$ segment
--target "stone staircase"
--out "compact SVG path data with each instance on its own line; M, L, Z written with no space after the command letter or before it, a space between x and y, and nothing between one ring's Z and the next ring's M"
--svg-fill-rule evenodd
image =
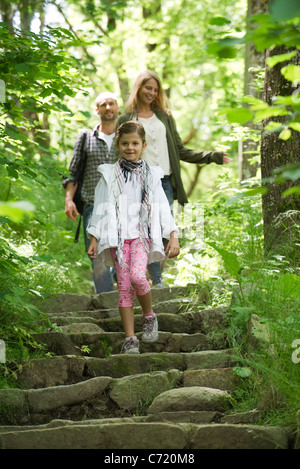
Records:
M172 449L190 452L197 449L290 449L295 447L292 429L258 425L260 415L257 410L241 414L233 413L231 394L239 384L239 377L232 371L238 359L226 340L227 308L198 309L205 291L191 295L190 288L174 287L152 291L154 310L158 313L159 339L155 344L144 344L140 341L140 355L122 355L120 351L124 336L118 309L117 292L94 295L79 295L63 294L48 300L43 307L51 322L59 326L46 333L33 335L38 343L46 344L49 356L25 363L18 374L18 389L0 389L0 449L111 449L118 450L141 449ZM141 310L135 303L136 331L141 331Z

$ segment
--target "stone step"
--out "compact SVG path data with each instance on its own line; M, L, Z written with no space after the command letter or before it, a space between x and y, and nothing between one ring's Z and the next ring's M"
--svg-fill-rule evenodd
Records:
M254 425L210 424L176 423L178 424L155 422L141 422L127 421L125 419L114 423L110 421L105 423L97 421L75 423L61 422L56 422L50 426L14 431L13 429L0 431L0 449L110 449L114 450L123 449L150 449L151 453L144 452L135 458L139 458L140 462L159 463L157 458L162 456L166 458L170 456L153 452L154 449L167 449L185 450L181 457L186 457L185 463L194 463L197 454L189 450L204 449L289 449L291 436L289 431L283 428ZM113 453L107 453L105 462L119 463L123 461L111 458L122 458ZM185 462L181 460L173 458L172 462ZM179 455L173 454L174 458L179 458ZM132 460L131 465L135 465L136 461ZM126 464L130 460L126 459Z
M61 294L39 303L39 308L47 314L52 324L56 323L61 329L56 331L55 327L42 334L32 334L35 340L46 345L48 351L55 355L22 363L16 377L17 389L0 389L0 449L100 449L125 450L151 449L151 453L143 452L141 462L147 462L148 454L157 457L153 449L169 449L184 450L185 463L192 463L197 454L196 449L288 449L295 446L292 429L257 425L261 413L255 410L241 414L233 413L231 394L243 379L234 374L234 367L240 362L234 350L227 348L228 311L227 307L203 309L209 295L209 288L176 287L152 290L152 297L159 324L159 338L155 344L144 344L140 341L140 355L120 355L124 334L118 308L118 292L89 295ZM141 339L142 329L141 309L135 298L134 306L136 335ZM111 451L106 462L115 462ZM183 462L177 459L168 462Z
M186 312L178 314L168 313L157 313L159 326L159 330L162 331L178 333L178 332L190 334L200 332L205 334L210 333L215 333L220 330L225 331L228 324L228 307L221 307L191 312ZM97 319L89 315L87 311L87 316L61 315L57 315L50 317L51 321L59 326L66 326L79 323L90 324L94 324L107 332L120 332L124 330L120 316L101 319ZM135 317L135 326L137 330L142 330L142 316L138 313Z
M69 333L51 332L32 334L36 342L47 346L47 351L56 355L84 355L101 358L105 358L111 354L116 354L120 353L124 340L124 332L105 332L95 324L90 324L78 323L70 326L65 326L64 330ZM202 333L187 334L183 333L159 332L158 341L152 344L147 344L142 342L142 331L136 334L140 342L140 353L156 352L168 352L173 353L223 349L227 346L226 335L218 334L206 335ZM81 332L70 332L73 331L81 330Z
M157 414L135 415L128 417L114 417L94 418L84 419L80 421L78 419L72 420L64 418L52 419L47 423L40 423L43 419L37 418L35 423L27 424L23 422L29 421L29 417L25 417L22 424L8 424L0 426L0 434L14 431L13 432L37 429L55 428L60 426L82 424L87 425L91 424L122 423L134 422L139 423L152 422L175 423L183 423L206 424L211 423L236 424L255 424L261 419L261 412L255 409L249 411L237 413L225 413L217 411L187 411L165 412L161 412ZM41 414L35 414L36 417Z
M81 317L88 317L96 319L102 319L115 317L119 317L119 307L112 308L106 309L105 308L88 310L79 310L57 311L57 310L46 312L50 319L58 317L64 318ZM169 314L167 313L177 314L188 311L192 311L196 306L194 300L190 298L183 298L179 299L171 299L168 301L162 301L153 303L153 308L155 312ZM141 306L134 306L134 314L141 314Z
M107 292L95 295L75 294L66 293L55 295L44 300L37 300L37 305L46 313L50 313L53 311L59 312L78 311L85 311L99 309L105 309L118 308L118 291L114 291L112 292ZM199 298L201 298L200 302L205 304L207 300L209 291L207 287L197 287L197 292L191 297L192 288L188 286L186 287L167 287L159 289L151 289L152 300L154 304L160 302L172 300L178 300L187 298L191 298L199 303ZM134 302L134 306L139 306L138 300L135 297Z
M17 375L17 379L19 386L25 389L30 389L64 385L77 383L92 378L100 376L108 376L114 378L120 378L126 376L157 371L167 371L173 369L180 371L197 369L220 368L226 368L236 365L237 360L232 349L226 349L224 350L215 350L184 353L145 353L138 355L128 355L121 354L111 355L107 358L86 357L73 355L57 356L35 359L25 364Z
M236 385L238 378L233 372L233 368L223 368L225 369L193 370L193 377L189 370L182 372L177 370L159 371L143 374L114 378L103 376L93 378L74 384L35 389L8 389L0 390L0 399L2 403L2 408L0 418L1 422L7 424L27 424L46 423L53 419L59 418L80 420L88 418L103 418L121 415L146 414L168 414L176 412L194 412L205 411L222 412L229 406L229 392Z

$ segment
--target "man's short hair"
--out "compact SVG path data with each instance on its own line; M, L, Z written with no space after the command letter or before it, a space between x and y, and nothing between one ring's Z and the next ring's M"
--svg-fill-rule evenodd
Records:
M95 101L96 103L96 105L102 100L104 99L111 98L115 101L117 102L117 97L114 93L107 91L104 92L100 93L97 97Z

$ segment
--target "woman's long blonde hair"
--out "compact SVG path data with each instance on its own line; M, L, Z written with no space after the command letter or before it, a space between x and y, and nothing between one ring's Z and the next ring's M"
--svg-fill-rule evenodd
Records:
M155 100L151 105L152 110L158 109L163 111L168 112L169 104L168 99L162 87L161 81L156 73L149 70L145 70L139 74L136 80L126 106L126 112L132 112L137 111L138 107L138 94L140 90L148 80L153 79L157 80L158 86L158 92L157 96Z

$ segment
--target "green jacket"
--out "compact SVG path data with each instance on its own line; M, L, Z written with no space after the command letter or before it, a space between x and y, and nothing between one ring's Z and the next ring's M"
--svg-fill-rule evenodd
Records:
M162 121L166 128L166 135L171 168L172 172L171 180L174 192L174 198L182 205L188 202L186 194L183 185L180 172L180 160L191 163L202 164L209 164L213 162L219 164L223 164L223 152L207 151L195 151L184 146L182 141L177 131L175 121L172 115L160 110L156 110L155 113L158 119ZM119 118L117 122L117 127L128 120L138 120L138 117L136 113L124 113Z

